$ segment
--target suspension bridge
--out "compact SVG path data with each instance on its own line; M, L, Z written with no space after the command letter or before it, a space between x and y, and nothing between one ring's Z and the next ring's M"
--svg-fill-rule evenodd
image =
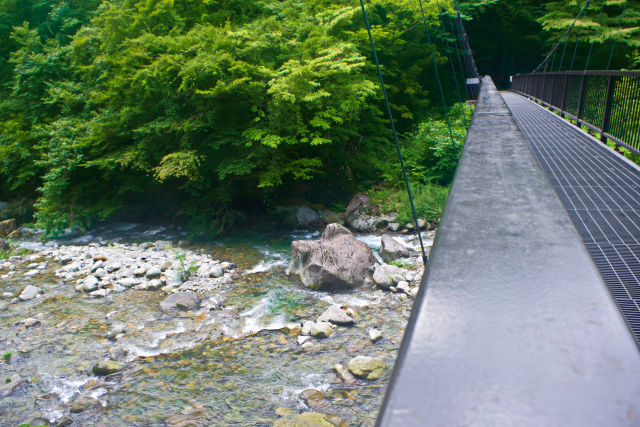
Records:
M457 86L459 98L478 99L443 218L429 260L424 253L426 272L410 318L378 420L380 426L640 426L640 167L620 154L622 149L640 155L640 72L609 70L615 42L606 70L587 70L592 47L584 71L573 70L578 41L567 70L562 70L569 35L590 4L588 0L568 29L533 72L512 77L511 91L500 93L489 76L479 77L459 11L452 19L448 13L440 14L440 25L452 35L449 59L452 74L464 75L464 84ZM364 3L360 0L402 169L404 165ZM423 14L427 45L433 46L427 22ZM433 62L437 85L441 85L438 66ZM443 115L449 114L441 88ZM556 57L566 39L561 59ZM404 176L411 201L410 183Z

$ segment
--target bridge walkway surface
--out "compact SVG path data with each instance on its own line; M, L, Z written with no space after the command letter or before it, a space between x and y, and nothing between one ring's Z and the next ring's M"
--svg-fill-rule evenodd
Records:
M504 93L503 97L513 115L515 121L527 140L582 238L586 247L634 334L636 340L640 343L640 169L634 164L617 154L596 139L541 106L515 93Z
M630 331L567 213L490 78L484 78L476 110L421 289L416 299L378 420L380 426L607 426L640 426L640 352Z

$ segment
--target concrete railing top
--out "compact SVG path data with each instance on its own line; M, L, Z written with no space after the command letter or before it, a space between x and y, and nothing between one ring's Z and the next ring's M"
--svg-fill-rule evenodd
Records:
M477 107L421 291L417 297L379 419L381 426L640 426L640 352L567 214L539 166L490 78L484 78Z

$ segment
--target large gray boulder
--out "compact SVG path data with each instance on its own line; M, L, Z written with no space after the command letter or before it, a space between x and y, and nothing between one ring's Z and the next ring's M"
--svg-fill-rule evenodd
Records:
M296 214L297 225L302 227L306 227L313 224L320 222L320 217L313 209L306 207L299 207Z
M305 286L314 290L340 288L353 288L371 281L372 268L377 262L374 255L364 242L357 240L349 230L338 224L329 224L318 240L305 240L292 242L292 253L290 273L298 275Z
M410 250L404 246L392 237L386 234L382 236L381 243L380 251L379 252L381 257L385 262L389 262L395 260L403 258L409 258L411 254Z
M375 211L369 196L363 193L359 193L354 195L349 204L345 212L345 224L351 229L358 231L369 231L375 229L375 219L369 215Z
M194 294L190 292L178 292L168 296L168 297L159 304L164 312L171 311L185 311L195 309L199 307L200 303L200 299Z

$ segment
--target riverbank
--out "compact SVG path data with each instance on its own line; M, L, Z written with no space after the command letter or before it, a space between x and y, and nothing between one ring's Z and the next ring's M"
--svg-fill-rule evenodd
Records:
M284 415L311 411L335 415L349 425L373 425L411 307L410 289L416 289L422 271L417 264L403 269L409 292L365 287L338 293L310 291L286 274L292 240L317 238L318 232L248 235L193 246L179 243L182 231L122 223L71 238L42 244L26 240L19 243L33 252L0 262L3 298L0 303L0 346L5 356L1 363L9 382L5 382L0 401L0 414L13 425L28 422L41 425L271 425ZM383 360L379 378L347 378L337 365L347 368L358 355ZM353 321L346 324L332 323L331 319L319 319L329 307L343 307ZM310 322L328 320L332 331L325 339L302 329ZM380 243L380 234L359 234L358 237L376 250ZM95 365L109 359L112 371L98 371L107 375L96 375ZM171 306L165 302L176 295L194 295ZM404 235L396 236L415 248L415 241ZM19 297L31 285L26 299ZM432 240L434 232L423 233Z

